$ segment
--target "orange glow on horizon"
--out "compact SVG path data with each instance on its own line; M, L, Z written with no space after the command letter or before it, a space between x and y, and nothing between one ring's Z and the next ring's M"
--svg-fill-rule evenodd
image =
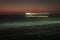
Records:
M31 7L27 8L0 8L0 14L3 13L10 13L8 12L18 13L23 12L21 13L33 12L60 12L60 8L52 7L45 7L41 8L43 7L37 8L39 7L33 8L34 7Z

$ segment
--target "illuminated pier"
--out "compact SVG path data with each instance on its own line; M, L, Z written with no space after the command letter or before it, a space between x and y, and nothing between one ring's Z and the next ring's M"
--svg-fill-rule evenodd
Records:
M28 17L38 17L47 18L49 14L50 13L25 13L25 16Z

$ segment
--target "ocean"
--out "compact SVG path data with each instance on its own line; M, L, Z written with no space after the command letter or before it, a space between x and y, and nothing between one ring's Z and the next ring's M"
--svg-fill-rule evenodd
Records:
M38 17L40 18L34 17L25 17L25 15L21 13L22 14L18 14L10 15L12 14L8 15L10 14L6 15L8 14L1 15L0 13L0 37L2 40L6 39L7 40L15 40L13 39L20 40L42 40L40 39L45 40L56 40L60 39L59 37L60 35L60 14L56 14L52 15L53 14L49 15L48 14L48 18L42 18Z

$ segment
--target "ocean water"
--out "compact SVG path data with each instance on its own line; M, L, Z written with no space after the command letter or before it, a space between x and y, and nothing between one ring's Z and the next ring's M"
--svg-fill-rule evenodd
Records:
M0 15L0 35L1 33L0 37L2 40L6 39L7 40L42 40L40 39L45 40L56 40L60 39L59 37L60 35L60 14L55 14L51 15L53 14L49 15L48 14L48 18L42 18L32 17L34 18L30 17L25 17L25 15L23 14L18 14L14 15L16 14L12 15L8 15L6 14L4 15Z
M60 14L58 13L53 14L51 13L50 15L46 15L49 16L47 18L41 17L26 17L26 15L22 13L18 14L9 14L11 15L8 14L0 15L0 26L26 26L39 25L46 25L51 24L60 23Z

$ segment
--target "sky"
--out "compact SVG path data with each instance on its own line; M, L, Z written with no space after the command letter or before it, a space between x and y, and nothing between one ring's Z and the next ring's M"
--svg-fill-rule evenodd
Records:
M59 6L60 2L59 0L0 0L0 13L3 12L1 13L12 12L25 12L23 13L28 12L60 12L60 4Z

